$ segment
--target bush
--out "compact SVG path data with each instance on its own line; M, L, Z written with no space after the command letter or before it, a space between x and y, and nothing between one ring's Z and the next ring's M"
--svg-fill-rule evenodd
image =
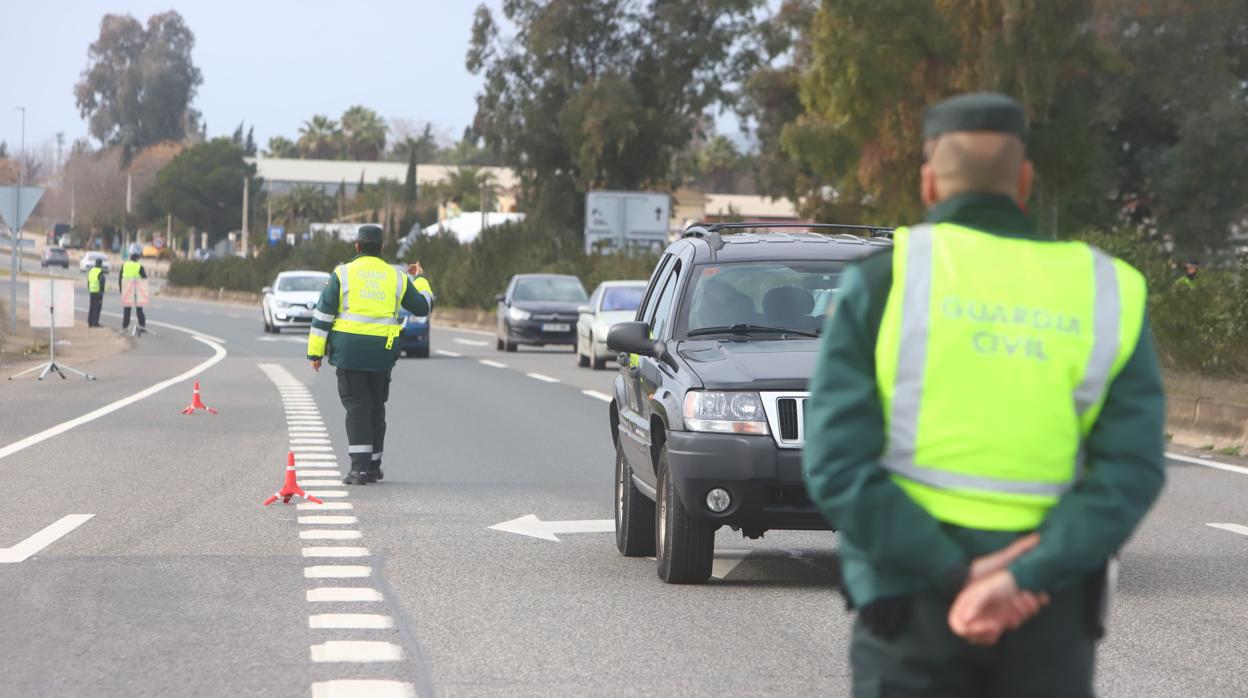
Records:
M1197 372L1206 376L1233 376L1248 373L1248 256L1241 256L1230 269L1202 269L1194 284L1182 283L1180 274L1164 248L1137 231L1122 231L1117 233L1089 232L1078 237L1123 259L1141 271L1148 281L1150 323L1162 363L1171 368Z
M232 291L257 292L271 283L278 272L299 269L325 271L332 271L335 266L351 259L354 253L350 244L331 238L320 237L293 247L283 243L263 250L258 256L252 258L228 257L202 262L190 260L175 260L170 267L167 278L172 285L186 287L224 288Z

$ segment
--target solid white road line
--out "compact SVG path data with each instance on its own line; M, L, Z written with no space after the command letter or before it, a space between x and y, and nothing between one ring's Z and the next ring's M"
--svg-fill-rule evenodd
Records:
M452 351L442 350L434 350L434 353L443 356L450 358L461 358L463 355Z
M318 547L304 547L301 552L303 557L320 557L335 558L358 557L366 557L370 555L369 549L362 547L340 546L322 546Z
M309 502L297 504L297 510L353 510L353 505L348 502L326 502L319 504Z
M158 321L148 320L146 324L156 326L163 327L183 332L194 337L199 337L220 344L225 344L227 340L179 325ZM102 311L103 315L119 318L123 318L123 314L109 311Z
M382 594L377 590L366 587L318 587L306 591L306 601L311 602L379 602L383 600Z
M1194 464L1244 475L1248 475L1248 468L1214 461L1171 453L1165 453L1165 457L1174 460L1187 463Z
M329 439L317 438L309 436L307 437L295 437L290 439L290 444L320 444L325 445L333 443Z
M343 540L358 539L362 538L362 533L357 530L315 529L310 530L303 530L298 533L301 540Z
M309 629L383 629L393 627L394 623L392 618L379 614L314 614L308 617Z
M453 342L460 344L469 346L480 347L488 346L488 342L480 340L472 340L460 338L453 338Z
M304 572L305 578L314 579L327 578L362 578L370 576L371 568L367 566L355 565L317 565L305 567Z
M403 657L399 646L393 643L381 641L370 641L352 640L350 641L330 641L310 647L312 662L336 662L367 663L393 661L398 661Z
M341 476L331 479L305 479L301 478L297 479L297 484L304 489L323 487L332 487L341 485ZM304 473L300 472L297 474L301 475Z
M289 449L298 455L301 452L326 452L333 451L333 447L329 446L297 445L299 446L293 446Z
M348 515L329 515L323 516L311 515L309 516L299 516L297 520L299 524L312 525L330 525L334 524L347 525L359 523L357 517Z
M552 383L557 383L561 382L558 379L538 373L532 372L526 374L526 376L543 382Z
M415 688L410 684L398 681L384 680L334 680L323 682L313 682L312 687L312 698L416 698Z
M307 494L323 499L326 498L343 498L347 497L349 493L347 491L335 490L328 491L308 491Z
M336 461L338 457L331 454L321 453L295 453L296 464L302 461Z
M1230 523L1208 523L1207 526L1243 535L1248 536L1248 526Z
M20 563L32 556L75 529L95 515L92 514L73 514L65 516L22 541L8 548L0 548L0 563Z
M582 394L592 398L607 402L612 402L612 396L593 390L583 390Z
M143 390L82 415L0 448L0 459L47 440L80 425L88 423L157 393L171 386L198 375L224 359L227 353L224 347L211 339L188 330L195 340L206 344L213 349L214 355L188 370L174 377L157 383Z
M486 366L497 368L507 368L507 365L503 363L491 360L485 359L487 360L480 360L479 363Z
M309 468L299 469L297 466L297 476L320 477L331 477L340 478L342 475L341 471L324 469Z

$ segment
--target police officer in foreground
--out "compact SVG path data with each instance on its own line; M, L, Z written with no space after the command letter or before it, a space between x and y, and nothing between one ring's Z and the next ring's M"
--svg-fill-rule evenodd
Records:
M427 316L431 310L432 292L419 263L408 266L408 272L417 278L413 281L381 258L383 231L379 225L364 225L359 228L355 258L335 269L315 308L306 355L314 370L319 371L328 346L329 363L337 368L338 393L346 410L346 428L351 466L343 484L368 484L382 479L381 460L386 429L385 410L392 370L400 351L394 342L402 330L398 314L400 306L415 316Z
M92 268L88 271L87 280L89 295L88 327L101 327L100 322L103 296L106 282L102 266L103 260L97 257Z
M146 270L140 262L140 253L132 253L128 261L124 262L119 273L119 293L125 294L126 289L126 279L132 279L147 278ZM131 312L131 305L125 305L125 300L123 297L123 318L122 327L123 331L129 327ZM134 305L140 330L145 329L145 318L144 309L136 304Z
M1034 172L1025 155L1026 121L1020 103L1000 94L974 94L943 101L926 111L921 196L929 211L926 223L896 230L895 246L846 269L837 305L827 322L807 409L804 466L808 492L840 534L842 584L856 615L850 651L855 696L1091 696L1105 570L1156 498L1164 482L1162 385L1146 316L1144 279L1134 268L1082 243L1047 240L1023 210Z

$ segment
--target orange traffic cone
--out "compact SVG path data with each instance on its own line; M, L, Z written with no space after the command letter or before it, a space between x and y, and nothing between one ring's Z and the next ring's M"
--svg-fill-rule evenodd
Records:
M293 452L288 452L286 471L284 485L278 492L266 499L263 503L266 507L281 497L283 502L288 504L293 496L298 496L307 501L323 504L322 500L314 496L309 495L297 484Z
M198 381L194 381L193 398L192 403L182 410L182 414L187 415L194 413L197 410L203 410L214 415L218 414L217 410L206 406L203 402L200 395L200 385Z

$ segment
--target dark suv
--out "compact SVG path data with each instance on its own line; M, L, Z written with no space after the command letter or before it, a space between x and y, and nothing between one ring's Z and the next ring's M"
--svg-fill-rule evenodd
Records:
M615 511L617 546L624 556L656 556L659 576L668 583L702 583L711 576L715 531L725 524L754 539L770 529L827 530L828 524L807 497L802 474L803 410L825 316L847 261L891 244L886 229L828 225L774 226L743 224L694 225L665 251L651 278L634 322L617 324L608 335L608 347L621 353L610 413L611 429L616 446ZM800 232L733 232L759 227L804 229ZM859 230L865 237L835 233L846 228Z

